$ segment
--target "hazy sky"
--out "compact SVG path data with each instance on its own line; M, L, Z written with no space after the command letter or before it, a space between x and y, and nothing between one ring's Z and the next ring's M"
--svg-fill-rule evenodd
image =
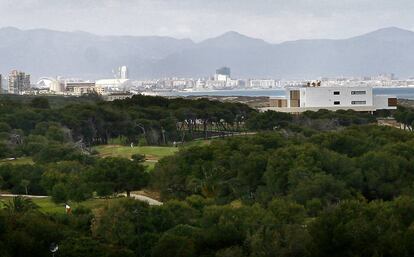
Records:
M11 26L25 29L36 28L45 28L68 31L80 30L105 35L161 35L192 39L198 41L221 34L229 30L237 31L243 34L264 39L270 42L278 42L306 38L344 38L360 34L383 27L396 26L407 29L414 30L414 0L0 0L0 27Z

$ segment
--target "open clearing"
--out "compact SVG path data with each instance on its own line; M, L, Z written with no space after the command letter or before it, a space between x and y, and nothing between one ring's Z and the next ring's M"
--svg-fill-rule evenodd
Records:
M154 167L155 163L159 161L161 158L172 155L179 151L179 149L193 146L197 146L206 145L210 144L211 140L199 140L186 143L177 147L165 146L138 146L131 148L130 146L116 145L103 145L92 148L97 151L99 157L117 157L130 158L134 154L142 154L146 156L145 164L151 169ZM34 163L31 157L20 157L15 159L6 159L0 160L0 165L6 164L10 164L21 165L28 164L30 165Z
M30 165L34 163L31 157L20 157L22 158L12 159L8 159L0 160L0 165L5 164L15 164L17 165L30 164Z
M35 204L39 206L39 210L44 213L53 214L55 213L60 214L65 214L65 204L57 204L52 201L50 197L42 198L43 199L33 198L32 200ZM123 198L103 199L98 199L94 198L94 199L87 200L79 203L69 202L69 205L74 209L80 206L83 206L95 210L113 204ZM0 197L0 208L3 208L5 203L12 199L12 197Z
M146 161L151 161L155 162L164 157L172 155L178 151L178 147L170 147L148 146L141 146L133 147L118 145L101 145L103 146L98 146L93 149L98 152L100 157L116 157L131 158L132 155L137 154L142 154L146 156Z
M93 149L98 152L98 156L105 158L106 157L116 157L131 158L132 155L136 154L140 154L145 155L145 164L149 167L150 171L161 158L173 155L179 151L179 149L194 146L208 145L212 141L208 140L200 140L198 141L193 141L177 147L161 146L137 146L133 147L120 145L103 145L94 147Z

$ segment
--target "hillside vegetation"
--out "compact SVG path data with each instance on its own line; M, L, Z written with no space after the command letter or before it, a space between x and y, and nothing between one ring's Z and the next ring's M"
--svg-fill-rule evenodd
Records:
M43 100L32 100L27 103L0 102L0 128L3 145L3 158L22 157L16 161L4 159L0 165L0 191L18 194L47 195L47 198L32 200L24 197L0 198L0 257L48 256L50 244L59 244L58 256L77 257L81 256L112 257L118 256L247 257L336 257L413 256L414 221L414 135L412 131L414 112L411 108L400 108L394 112L372 115L347 111L331 112L323 110L314 113L308 112L297 116L273 112L258 113L242 105L224 105L214 102L160 99L141 97L113 103L94 102L90 104L79 103L56 109ZM120 128L116 126L132 117L149 121L144 127L147 132L161 124L156 117L165 111L176 125L186 121L177 114L187 114L187 123L214 125L210 119L219 115L201 108L186 112L177 111L173 106L179 103L187 106L206 104L210 109L231 107L226 125L230 127L251 132L242 136L202 141L192 141L173 148L162 140L150 144L137 139L133 148L128 144L109 145L94 136L105 131L108 142L128 138L131 122ZM119 194L133 195L136 190L149 190L160 194L162 205L154 207L130 197L118 198ZM394 116L402 125L400 129L375 125L376 116ZM130 133L131 138L146 138L139 128ZM88 124L92 130L74 127L69 124ZM187 127L186 134L197 133L194 125ZM63 210L67 202L74 208L69 214ZM167 134L170 142L174 133L180 134L173 130L161 132ZM245 109L248 115L242 119L237 113ZM152 160L155 169L149 171L147 165ZM104 110L114 114L100 116Z

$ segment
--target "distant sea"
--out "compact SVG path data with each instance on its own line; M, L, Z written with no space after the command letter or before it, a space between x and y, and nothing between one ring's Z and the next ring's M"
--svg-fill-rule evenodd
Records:
M182 92L164 92L160 95L167 96L230 96L252 96L250 97L267 96L269 97L284 96L286 92L282 89L270 89L264 90L259 89L255 90L224 90L204 91ZM398 97L396 98L414 100L414 87L410 88L400 88L395 87L391 88L373 88L374 95L392 95Z

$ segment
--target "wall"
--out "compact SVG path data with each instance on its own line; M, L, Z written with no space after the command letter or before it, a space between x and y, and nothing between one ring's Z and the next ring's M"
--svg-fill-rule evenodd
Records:
M373 101L372 88L368 87L305 87L300 89L301 93L300 100L300 107L342 107L347 106L351 107L360 106L373 106ZM366 94L364 95L351 94L352 91L366 91ZM352 104L352 101L365 101L367 104ZM334 105L335 100L341 103L338 105ZM335 91L341 93L338 95L334 95Z
M380 95L376 96L374 96L374 106L378 109L396 109L396 107L388 106L388 98L395 98L394 96Z

